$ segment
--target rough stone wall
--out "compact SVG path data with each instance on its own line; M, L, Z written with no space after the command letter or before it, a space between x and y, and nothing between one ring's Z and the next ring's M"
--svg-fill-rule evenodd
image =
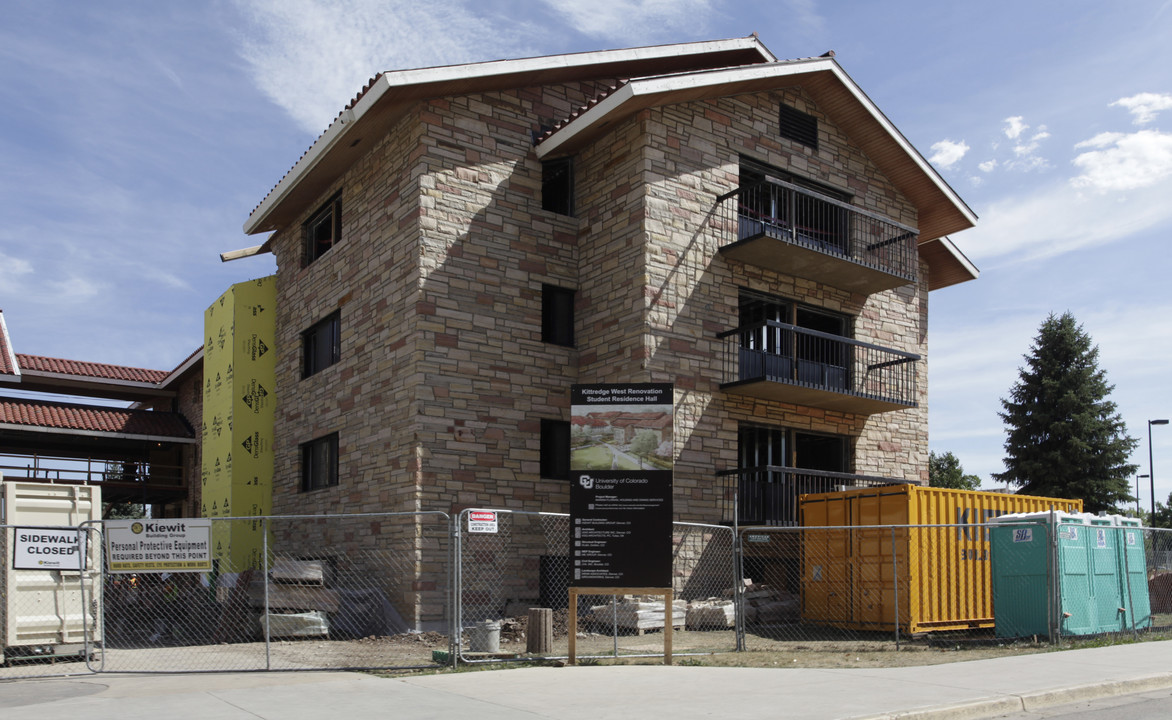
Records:
M202 365L198 365L178 381L176 397L173 408L185 418L196 434L197 439L201 437L203 398L203 378ZM202 497L202 442L191 445L184 445L180 451L183 476L188 489L187 496L180 517L199 517Z
M916 211L800 90L749 95L656 108L647 113L644 176L646 184L646 312L651 380L676 382L676 517L681 520L719 521L724 486L716 480L715 471L737 467L737 424L747 422L855 437L853 472L919 479L927 456L926 361L919 362L918 388L922 407L868 417L729 395L719 390L721 377L719 332L737 327L739 288L750 288L852 316L856 339L924 355L926 348L926 269L919 285L866 296L724 259L717 251L720 239L710 219L717 197L736 188L741 154L852 193L856 205L914 226ZM816 151L776 136L777 103L786 102L819 118L820 143Z
M273 507L276 514L346 512L409 511L418 507L412 459L409 452L410 420L415 399L409 381L414 365L413 324L416 302L418 238L416 210L418 182L415 171L419 113L410 113L293 223L271 238L277 262L277 398ZM339 486L302 493L300 444L334 432L339 434ZM303 380L301 333L337 309L341 315L341 361ZM340 189L342 194L342 233L338 242L314 262L303 267L302 224Z

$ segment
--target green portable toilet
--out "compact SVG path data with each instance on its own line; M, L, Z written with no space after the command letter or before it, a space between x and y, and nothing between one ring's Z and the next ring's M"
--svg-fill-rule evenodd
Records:
M1141 628L1150 626L1150 600L1147 587L1142 534L1139 522L1128 517L1057 513L1006 515L990 521L990 555L995 626L998 638L1049 635L1052 629L1061 636L1088 635L1129 630Z
M990 520L990 554L995 633L999 637L1050 636L1052 629L1063 636L1095 633L1093 614L1086 609L1092 597L1092 579L1087 544L1090 536L1088 515L1056 512L1012 514ZM1081 606L1083 611L1073 612L1067 608ZM1056 563L1057 573L1050 571Z
M1116 515L1115 519L1119 534L1118 545L1121 557L1120 567L1124 569L1122 595L1127 609L1125 629L1142 629L1151 627L1152 622L1150 596L1148 583L1144 533L1139 519Z

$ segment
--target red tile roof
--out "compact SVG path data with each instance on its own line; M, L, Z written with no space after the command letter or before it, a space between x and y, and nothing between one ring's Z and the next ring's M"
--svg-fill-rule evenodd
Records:
M165 371L45 357L22 354L16 354L17 361L22 371L35 371L92 378L155 384L162 382L170 373Z
M184 419L176 413L124 409L120 408L39 401L26 399L0 397L0 424L60 430L72 430L97 433L113 433L130 435L184 439L194 438L194 432Z

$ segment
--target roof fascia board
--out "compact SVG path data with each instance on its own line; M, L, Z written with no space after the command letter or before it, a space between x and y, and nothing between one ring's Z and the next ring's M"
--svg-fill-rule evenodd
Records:
M271 211L282 202L289 193L322 159L363 115L391 89L456 80L472 80L565 67L588 67L592 65L736 50L756 50L767 64L778 59L754 36L746 38L591 52L420 69L385 72L378 77L372 85L351 108L343 111L252 213L243 226L244 232L250 235L257 233ZM260 247L259 253L267 251L267 243Z
M4 316L2 311L0 311L0 336L4 341L4 347L12 372L11 374L17 378L22 374L11 342L11 337L8 332Z
M40 434L82 436L87 437L174 443L195 445L199 441L195 438L186 438L171 436L164 436L144 435L125 433L42 427L7 423L0 423L0 430Z
M186 361L176 368L165 378L159 383L159 387L165 388L177 380L197 364L202 363L204 355L202 346L198 351L191 355Z
M124 388L128 391L144 391L159 395L165 395L166 391L160 389L161 385L156 383L92 377L88 376L32 370L26 370L23 375L28 383L38 380L48 383L58 384L62 387L72 388L87 387L99 387L103 389L114 388Z

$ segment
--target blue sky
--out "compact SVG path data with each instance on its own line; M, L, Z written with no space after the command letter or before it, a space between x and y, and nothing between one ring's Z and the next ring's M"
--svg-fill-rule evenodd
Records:
M200 345L203 309L230 284L274 272L271 255L222 264L217 253L259 243L240 229L248 214L370 77L383 70L758 34L779 58L814 56L833 48L841 65L980 216L979 226L952 238L983 272L980 280L932 293L929 360L931 447L956 453L966 469L985 478L1002 468L1004 434L998 411L1045 316L1070 310L1094 339L1129 433L1142 440L1134 458L1147 473L1147 419L1172 416L1168 369L1172 355L1172 296L1165 292L1172 252L1172 0L946 3L785 0L400 1L214 0L207 2L7 0L0 36L0 304L18 352L169 370ZM1172 492L1172 425L1153 429L1158 499Z

